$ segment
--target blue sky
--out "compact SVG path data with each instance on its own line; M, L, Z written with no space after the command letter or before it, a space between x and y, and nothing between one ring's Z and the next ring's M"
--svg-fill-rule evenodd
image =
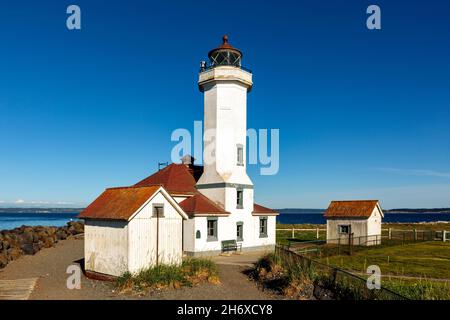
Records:
M172 130L179 128L193 129L193 121L202 119L203 98L196 85L199 61L205 59L208 51L219 44L223 34L229 34L230 43L244 51L243 64L253 70L254 86L248 98L248 126L252 128L280 128L280 171L274 176L261 176L257 165L249 166L249 173L255 185L256 202L278 208L285 207L324 208L333 199L380 199L383 207L450 207L450 4L444 1L286 1L225 3L221 1L49 1L19 1L0 2L0 206L35 205L75 206L89 203L106 187L132 184L155 171L159 161L169 161L171 149L176 144L170 141ZM66 7L71 4L80 5L82 13L82 31L69 31L66 27ZM371 31L366 28L366 7L371 4L380 5L382 12L382 30Z

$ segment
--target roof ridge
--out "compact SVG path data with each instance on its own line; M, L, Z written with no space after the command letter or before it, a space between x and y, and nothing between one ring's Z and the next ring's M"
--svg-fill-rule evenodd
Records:
M368 201L372 202L374 201L379 202L379 200L373 199L370 199L366 200L332 200L332 202L368 202Z
M107 188L104 190L112 190L125 189L129 189L146 188L156 187L157 186L162 187L162 184L151 184L153 185L139 186L130 186L112 187Z

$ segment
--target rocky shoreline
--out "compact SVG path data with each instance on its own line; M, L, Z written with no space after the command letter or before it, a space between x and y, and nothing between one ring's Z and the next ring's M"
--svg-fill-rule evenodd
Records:
M31 227L29 226L23 226L10 230L6 230L0 231L0 269L4 268L8 263L19 258L21 255L33 255L42 249L52 247L59 241L67 239L75 236L84 233L84 226L82 222L75 221L67 222L67 225L62 227L40 226Z

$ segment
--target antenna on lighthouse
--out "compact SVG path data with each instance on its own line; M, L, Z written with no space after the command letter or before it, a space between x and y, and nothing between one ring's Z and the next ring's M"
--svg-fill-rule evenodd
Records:
M160 171L162 166L168 166L168 162L158 162L158 171Z

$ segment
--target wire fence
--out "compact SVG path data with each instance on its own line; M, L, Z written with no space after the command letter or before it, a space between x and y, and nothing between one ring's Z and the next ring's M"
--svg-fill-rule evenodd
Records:
M312 240L308 241L296 239L287 239L287 247L291 250L304 255L318 258L345 255L350 255L367 249L372 246L385 247L404 245L412 243L430 241L435 240L438 236L435 231L420 231L416 230L412 231L395 230L389 230L389 234L354 237L348 234L336 239L318 240Z
M300 254L294 252L286 246L276 245L276 254L282 261L284 266L289 269L300 269L314 279L318 285L324 289L329 290L333 293L333 298L340 300L407 300L409 299L389 289L380 286L379 289L369 289L368 280L341 269L324 264Z

